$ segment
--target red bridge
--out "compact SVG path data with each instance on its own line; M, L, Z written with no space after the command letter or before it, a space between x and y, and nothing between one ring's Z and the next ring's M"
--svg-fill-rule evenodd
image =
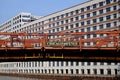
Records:
M1 39L0 42L0 61L20 60L39 60L37 59L44 60L79 60L104 61L120 61L120 30L116 30L118 31L104 31L88 32L84 32L70 33L66 32L66 33L61 32L57 33L30 33L22 32L18 33L12 32L0 32L0 35L7 39ZM99 37L94 37L94 35L98 35L97 34L101 36ZM90 38L91 35L94 38Z

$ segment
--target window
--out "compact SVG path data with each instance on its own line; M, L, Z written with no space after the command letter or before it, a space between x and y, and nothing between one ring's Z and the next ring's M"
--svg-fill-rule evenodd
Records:
M106 4L110 4L110 1L112 0L106 0Z
M57 33L59 30L59 28L57 28Z
M88 12L87 17L90 17L90 13L89 14Z
M74 11L76 12L77 15L79 12L79 10Z
M103 17L101 17L100 16L99 21L103 21Z
M62 66L64 66L64 62L62 60L61 65Z
M64 27L67 29L68 29L68 26Z
M111 9L109 6L107 9L106 7L106 12L110 12L110 8Z
M93 65L97 65L97 61L96 63L95 61Z
M104 74L104 70L102 69L100 69L100 74L103 75Z
M80 30L82 31L80 32L84 32L84 28Z
M79 69L76 69L76 74L79 74Z
M90 6L87 6L87 10L90 10Z
M101 9L100 11L99 9L99 14L103 14L103 9Z
M55 32L55 29L53 29L52 32Z
M73 69L70 69L71 73L72 75L73 73Z
M84 19L84 15L81 15L81 19Z
M96 74L97 74L97 69L93 69L93 73Z
M57 22L57 27L59 24L59 22Z
M116 18L117 18L117 14L113 14L113 17Z
M88 19L87 24L90 24L90 20L89 21Z
M61 24L64 24L64 21L61 21Z
M87 32L90 32L90 27L88 27L87 30Z
M68 60L66 63L66 66L68 66Z
M96 11L94 11L93 14L94 17L96 15Z
M114 26L117 26L117 22L114 22Z
M71 27L69 28L73 28L73 24L69 26Z
M74 12L73 11L69 13L71 14L72 16Z
M81 26L84 26L84 22L81 22Z
M73 18L71 18L70 21L73 22Z
M77 26L75 27L79 27L79 23L74 24Z
M99 2L99 6L103 6L103 2Z
M106 26L108 28L112 27L111 26L111 23L107 23Z
M117 0L112 0L115 2L117 2Z
M75 32L79 32L79 30L75 30Z
M90 69L87 69L87 73L90 74Z
M64 15L62 13L61 18L64 18Z
M98 6L95 4L93 4L93 8L96 8Z
M113 10L117 10L117 6L113 6Z
M99 24L99 29L103 29L103 24L101 24L100 26Z
M61 30L64 30L64 27L61 27Z
M87 38L90 38L90 34L89 35L88 33Z
M97 19L93 19L93 23L96 23L97 21Z
M66 74L68 74L68 69L66 69Z
M57 16L57 21L59 18L59 16Z
M111 75L111 69L107 69L107 74L110 75Z
M97 27L95 26L93 26L93 30L97 30Z
M66 13L66 18L69 14L70 13Z
M95 34L93 34L93 38L96 38L98 36Z
M81 69L81 73L84 74L84 69Z
M110 20L111 19L111 15L107 15L106 18L106 20Z
M78 16L74 18L76 19L74 20L79 20L79 16Z
M81 12L84 12L84 8L81 8Z
M71 66L73 66L73 62L71 62Z
M68 23L68 19L67 18L66 23Z

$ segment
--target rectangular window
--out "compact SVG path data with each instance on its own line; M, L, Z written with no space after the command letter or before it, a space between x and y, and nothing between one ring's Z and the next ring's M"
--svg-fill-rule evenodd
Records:
M97 26L93 26L93 30L97 30Z
M90 6L87 6L87 10L90 10Z
M64 27L61 27L61 30L64 30Z
M90 32L90 27L88 27L87 30L87 32Z
M93 13L93 17L94 16L97 14L95 10Z
M88 33L87 38L90 38L90 34L89 35Z
M93 19L93 23L96 23L97 21L97 19Z
M107 9L106 7L106 12L110 12L111 8L109 6Z
M79 16L75 17L76 22L78 19L79 21Z
M100 11L99 9L99 14L103 14L103 9L101 9Z
M59 30L59 28L57 28L57 33Z
M90 24L90 20L89 21L88 19L87 24Z
M68 29L68 26L64 27L67 29Z
M117 6L113 6L113 10L117 10Z
M84 22L81 22L81 26L84 26Z
M69 26L71 27L69 28L73 28L73 24Z
M77 26L75 27L79 27L79 23L74 24Z
M96 38L98 36L95 34L93 34L93 38Z
M81 19L84 19L84 15L81 15Z
M110 4L111 0L106 0L106 4Z
M100 69L100 74L103 75L104 75L104 70L102 69Z
M61 24L64 24L64 21L61 21Z
M87 69L87 73L90 74L90 69Z
M81 73L84 74L84 69L81 69Z
M112 27L111 26L111 23L107 23L106 26L108 28Z
M111 75L111 69L107 69L107 74L110 75Z
M103 21L103 17L100 17L99 20L100 22Z
M66 23L68 23L68 19L67 18Z
M99 24L99 29L103 29L103 24L101 24L100 26Z
M81 8L81 12L84 12L84 8Z
M66 13L66 18L69 14L70 13Z
M73 18L71 18L70 21L73 22Z
M117 18L117 14L113 14L113 17L116 18Z
M79 12L79 10L74 11L76 12L77 15Z
M79 74L79 69L76 69L76 74Z
M98 6L95 4L93 4L93 8L96 8Z
M62 60L61 62L61 66L64 66L64 62Z
M88 12L87 17L90 17L90 13L89 14Z
M99 6L103 6L103 2L99 2Z
M72 16L74 12L72 11L70 13Z
M106 20L110 20L111 19L111 15L107 15L106 18Z
M80 30L82 31L80 32L84 32L84 28Z
M96 74L97 74L97 69L93 69L93 73Z
M73 62L71 62L71 66L73 66Z
M117 0L112 0L115 2L117 2Z

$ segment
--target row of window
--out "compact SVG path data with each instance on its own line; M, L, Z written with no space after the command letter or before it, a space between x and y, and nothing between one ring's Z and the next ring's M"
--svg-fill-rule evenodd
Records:
M74 18L70 18L70 20L66 19L68 20L63 21L50 24L49 23L49 27L53 26L57 26L61 24L68 23L70 21L71 22L76 21L81 19L79 18L84 19L85 19L85 15L79 15L81 16L77 16ZM44 23L44 21L39 22L37 23L26 27L26 29L28 29L41 25L45 24ZM88 13L87 12L86 17L88 17L88 18L92 16L93 15L93 16L97 15L97 11L94 11L94 13L93 11L91 16L91 13ZM105 13L104 9L100 9L102 10L99 10L99 14L101 14ZM111 7L107 7L109 8L106 8L106 12L107 12L111 11ZM117 6L113 6L113 10L117 10ZM94 19L93 18L93 22L96 22L98 20ZM104 20L102 16L100 19L100 21ZM114 16L115 19L117 17L115 13ZM57 18L58 20L60 16L57 16ZM89 24L89 21L86 22ZM53 19L55 20L55 16ZM71 15L73 12L72 10ZM69 14L67 13L66 13L67 15ZM109 17L108 15L108 17L107 20ZM61 15L63 16L65 15ZM65 17L61 17L63 18ZM50 18L50 20L51 20L51 19ZM83 24L84 26L84 23Z
M80 31L79 30L78 28L77 31L74 32L86 32L94 31L102 29L109 28L113 26L113 27L116 26L117 26L117 22L116 21L112 23L101 24L98 26L87 27L85 30L85 28L81 28ZM62 27L54 29L49 30L49 33L52 33L61 31L69 29L71 29L75 28L80 27L80 24L78 23L74 24L72 24L69 26ZM81 22L81 26L84 26L83 23L84 22Z
M20 69L18 70L14 69L16 70L12 69L14 70L10 69L11 70L2 70L2 72L11 72L24 73L37 73L50 74L87 74L92 75L90 74L98 75L96 74L104 75L108 74L106 75L114 75L112 74L117 75L118 74L118 70L117 69L111 70L113 69L105 69L107 70L103 69Z
M86 66L97 65L95 66L100 65L116 65L119 63L115 63L107 62L109 63L99 62L101 63L95 62L73 62L65 61L67 62L62 61L58 61L57 63L57 61L53 62L54 61L50 62L52 61L48 62L22 62L10 64L2 64L0 65L1 69L3 67L33 67L46 66L48 65L49 67L58 66L58 67L61 66L84 66L88 65Z
M72 11L69 13L63 14L59 16L55 17L49 19L49 21L50 21L54 20L52 21L57 20L61 18L64 18L65 16L68 17L69 15L73 15L75 12L77 14L81 12L79 11L84 12L86 10L84 9L89 10L99 7L103 6L104 6L104 2L102 2L104 1L100 2L97 4L93 4L92 6L88 6L84 8L78 9L74 11ZM111 2L111 0L109 1L110 0L106 0L106 4L110 4ZM110 11L110 8L106 8L106 11ZM112 2L117 2L117 0L116 0ZM117 7L115 7L114 10L117 10L115 8ZM99 6L98 5L99 3Z

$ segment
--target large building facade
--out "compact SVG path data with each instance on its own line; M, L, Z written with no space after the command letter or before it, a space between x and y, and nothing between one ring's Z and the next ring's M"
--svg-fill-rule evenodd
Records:
M29 22L31 22L37 19L38 18L32 15L30 14L32 13L27 13L23 12L17 15L5 22L0 25L0 31L3 32L18 32L19 30L19 28L23 27L21 26ZM0 36L1 39L4 39L8 37L2 36Z
M120 28L120 22L119 18L120 14L119 9L120 11L120 4L119 0L90 0L86 2L81 4L79 4L74 6L57 12L40 18L34 21L30 22L28 22L21 27L17 26L13 26L11 30L9 27L0 27L0 31L6 31L19 32L24 31L28 33L38 32L39 33L47 33L66 32L72 32L70 33L77 32L82 32L101 31L106 31L119 30ZM0 66L0 72L9 72L28 73L48 73L69 74L88 74L93 75L91 74L98 75L117 75L118 73L118 65L120 65L120 63L112 63L102 62L104 63L98 62L65 62L43 61L40 62L21 62L1 63ZM85 39L90 38L94 38L106 36L107 35L101 35L96 34L92 35L86 35L81 37ZM91 45L95 43L93 43L85 43L85 45ZM30 39L28 38L33 38L33 36L28 36L25 38ZM52 38L57 38L60 36L56 36L54 37L49 37ZM14 23L16 22L15 20ZM31 68L32 66L32 70Z

